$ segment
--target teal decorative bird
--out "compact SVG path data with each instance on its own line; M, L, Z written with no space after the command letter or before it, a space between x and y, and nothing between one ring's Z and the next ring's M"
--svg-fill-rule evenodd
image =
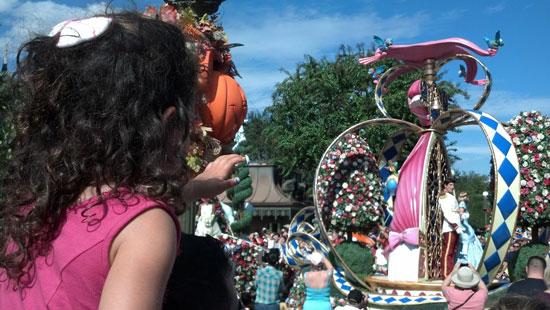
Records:
M375 81L376 80L377 80L386 69L386 67L387 66L383 65L376 68L370 68L368 71L371 75Z
M458 72L458 76L461 77L465 77L466 73L466 67L465 69L464 65L460 65L460 68Z
M393 40L390 38L386 38L388 39L384 40L379 37L375 35L373 37L377 46L377 50L378 48L383 52L387 50L387 48L393 44Z
M495 40L490 40L489 38L485 37L484 39L489 48L497 48L500 46L504 46L503 40L500 35L500 30L496 32L495 36Z

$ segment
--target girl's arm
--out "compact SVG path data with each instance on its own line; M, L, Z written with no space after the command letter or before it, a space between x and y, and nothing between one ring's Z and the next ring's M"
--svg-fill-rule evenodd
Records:
M177 243L176 228L173 220L167 212L159 208L155 208L147 211L138 216L121 231L114 240L110 250L110 258L111 266L102 293L99 308L100 310L115 309L125 310L146 309L161 309L166 285L175 259Z

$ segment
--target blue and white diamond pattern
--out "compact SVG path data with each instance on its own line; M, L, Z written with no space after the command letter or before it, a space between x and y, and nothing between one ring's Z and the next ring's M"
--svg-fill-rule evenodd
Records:
M302 268L308 265L307 253L303 253L301 248L299 247L300 241L302 241L312 245L316 250L322 252L325 256L328 255L329 249L325 243L323 243L318 227L316 227L307 221L315 217L315 209L312 205L311 207L306 207L302 209L296 214L291 222L290 226L288 239L283 247L283 258L288 265L297 268Z
M501 123L490 114L476 110L466 110L456 109L445 112L436 122L433 127L439 130L447 130L453 121L441 121L449 115L453 120L465 113L473 118L483 131L489 143L496 172L493 213L489 239L478 271L485 283L489 283L495 276L505 256L515 228L519 203L520 189L520 180L519 165L516 152L510 137Z
M369 304L374 305L386 305L390 304L395 305L415 305L433 303L446 303L446 299L444 297L436 295L415 296L393 295L388 295L369 292L368 295ZM336 267L333 273L332 284L346 297L353 287L351 285L345 278L345 273L343 269ZM489 291L489 295L496 293L501 294L502 291L507 289L509 284L500 286L496 289Z

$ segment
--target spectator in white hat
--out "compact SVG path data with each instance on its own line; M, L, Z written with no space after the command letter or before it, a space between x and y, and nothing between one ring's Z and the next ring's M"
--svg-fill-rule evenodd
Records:
M448 303L448 310L483 310L488 296L488 291L484 282L480 280L480 276L474 269L472 265L464 266L460 262L455 265L451 274L447 276L442 285L442 291ZM450 286L452 282L455 286Z

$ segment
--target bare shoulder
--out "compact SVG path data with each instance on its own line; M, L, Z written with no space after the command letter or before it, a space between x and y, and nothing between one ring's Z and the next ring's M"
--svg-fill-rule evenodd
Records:
M177 238L177 232L175 224L171 216L161 208L152 208L139 215L126 226L116 237L111 247L110 255L111 267L101 296L100 309L161 309L162 299L167 281L176 256Z
M123 246L129 250L132 248L148 247L159 248L161 253L174 247L177 241L176 228L175 224L171 216L161 207L157 207L145 211L136 217L124 227L114 240L110 252L110 262L112 263L118 251Z

